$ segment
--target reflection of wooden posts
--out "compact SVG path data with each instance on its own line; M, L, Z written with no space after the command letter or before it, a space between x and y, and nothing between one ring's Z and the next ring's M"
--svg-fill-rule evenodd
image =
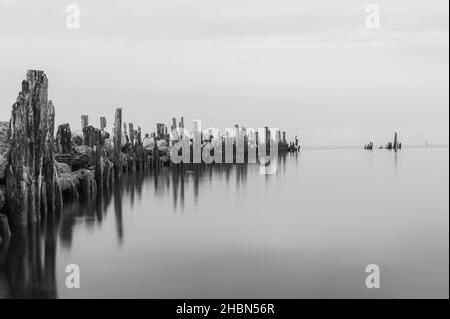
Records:
M113 140L114 142L114 147L113 162L114 166L115 174L116 177L120 177L122 173L121 154L121 146L122 140L121 142L122 134L122 109L117 107L115 115L114 134Z
M88 115L81 115L81 130L83 131L86 126L87 128L88 124L89 126Z

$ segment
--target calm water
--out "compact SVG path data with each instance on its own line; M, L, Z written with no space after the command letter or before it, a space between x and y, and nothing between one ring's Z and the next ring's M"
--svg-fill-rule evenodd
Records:
M0 297L124 298L370 298L449 297L449 148L423 149L405 149L398 153L381 150L371 152L360 150L305 150L299 155L288 155L280 161L277 174L268 176L260 175L257 166L249 165L222 166L182 171L163 169L157 174L127 175L122 182L95 203L66 203L63 216L46 221L42 226L15 234L9 245L0 247ZM372 263L379 264L381 271L381 289L365 288L365 266ZM69 264L78 264L81 272L81 289L65 288L65 267Z

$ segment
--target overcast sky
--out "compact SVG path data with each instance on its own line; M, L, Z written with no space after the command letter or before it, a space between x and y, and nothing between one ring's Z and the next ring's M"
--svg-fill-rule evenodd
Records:
M448 89L449 21L447 0L341 0L211 0L73 1L81 10L80 29L69 29L65 26L67 1L38 1L0 0L0 120L7 120L27 69L43 69L49 78L49 95L56 107L57 124L69 122L75 131L80 128L80 114L88 114L92 123L99 127L99 116L106 116L110 128L115 107L123 107L124 120L142 126L144 132L155 131L157 122L170 123L172 116L184 115L187 129L191 127L192 119L201 119L203 128L213 126L222 130L235 124L257 127L269 126L285 129L290 137L298 134L303 145L361 145L371 140L377 144L383 144L392 138L395 129L405 144L448 143L449 131L449 93ZM368 3L377 3L381 10L380 29L368 29L365 24L367 14L365 8Z

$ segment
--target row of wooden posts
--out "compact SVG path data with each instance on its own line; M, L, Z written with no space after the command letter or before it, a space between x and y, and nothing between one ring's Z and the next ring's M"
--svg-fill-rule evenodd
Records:
M389 142L385 145L387 146L380 146L377 148L382 149L393 150L396 152L402 149L402 143L398 141L398 133L396 132L394 132L394 137L393 142ZM364 146L364 149L367 150L373 150L374 146L374 142L370 142Z
M136 129L132 123L124 125L122 121L122 109L118 108L115 113L112 137L106 130L107 122L105 117L100 117L100 129L90 125L88 115L81 116L82 137L72 133L69 123L59 125L55 136L55 108L52 101L48 99L48 80L43 71L29 70L16 101L12 107L11 118L7 126L7 132L2 135L0 129L0 240L10 237L10 229L39 221L47 214L56 214L62 210L63 200L66 196L77 198L81 195L90 198L94 198L99 190L107 188L127 170L141 170L160 167L162 161L169 163L167 126L158 123L156 134L151 134L154 138L153 149L144 148L141 127ZM285 131L279 145L279 152L298 151L298 142L287 144L286 134ZM158 148L158 139L167 139L165 153L161 154ZM178 127L184 129L184 121L182 117ZM172 124L172 130L177 127L175 117ZM126 141L121 140L124 135Z

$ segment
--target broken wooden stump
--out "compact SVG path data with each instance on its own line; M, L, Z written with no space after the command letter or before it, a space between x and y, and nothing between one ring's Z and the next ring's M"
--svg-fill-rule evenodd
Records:
M100 117L100 129L103 133L104 132L106 127L107 127L107 121L105 117Z
M43 71L29 70L26 79L22 83L22 89L12 108L12 114L10 124L10 142L11 146L10 157L10 164L8 168L6 177L7 185L6 189L7 197L9 222L14 225L25 225L29 222L37 221L40 217L41 207L41 199L45 200L45 206L53 207L53 197L43 199L42 185L55 185L55 174L51 174L51 166L54 161L53 154L50 150L53 146L53 136L50 136L54 126L54 107L48 100L48 81ZM43 171L44 162L48 164Z
M89 125L88 115L81 115L81 131L83 131L85 127Z
M97 185L97 187L101 190L103 189L103 185L104 177L103 178L105 168L104 159L104 152L102 147L98 146L96 146L95 153L95 178Z
M98 129L92 126L87 125L89 126L84 127L83 130L84 139L83 144L90 147L93 147L97 145L103 145L104 143L101 130Z
M72 134L69 123L65 123L58 126L58 128L56 136L56 153L61 154L66 154L71 153L72 149Z

